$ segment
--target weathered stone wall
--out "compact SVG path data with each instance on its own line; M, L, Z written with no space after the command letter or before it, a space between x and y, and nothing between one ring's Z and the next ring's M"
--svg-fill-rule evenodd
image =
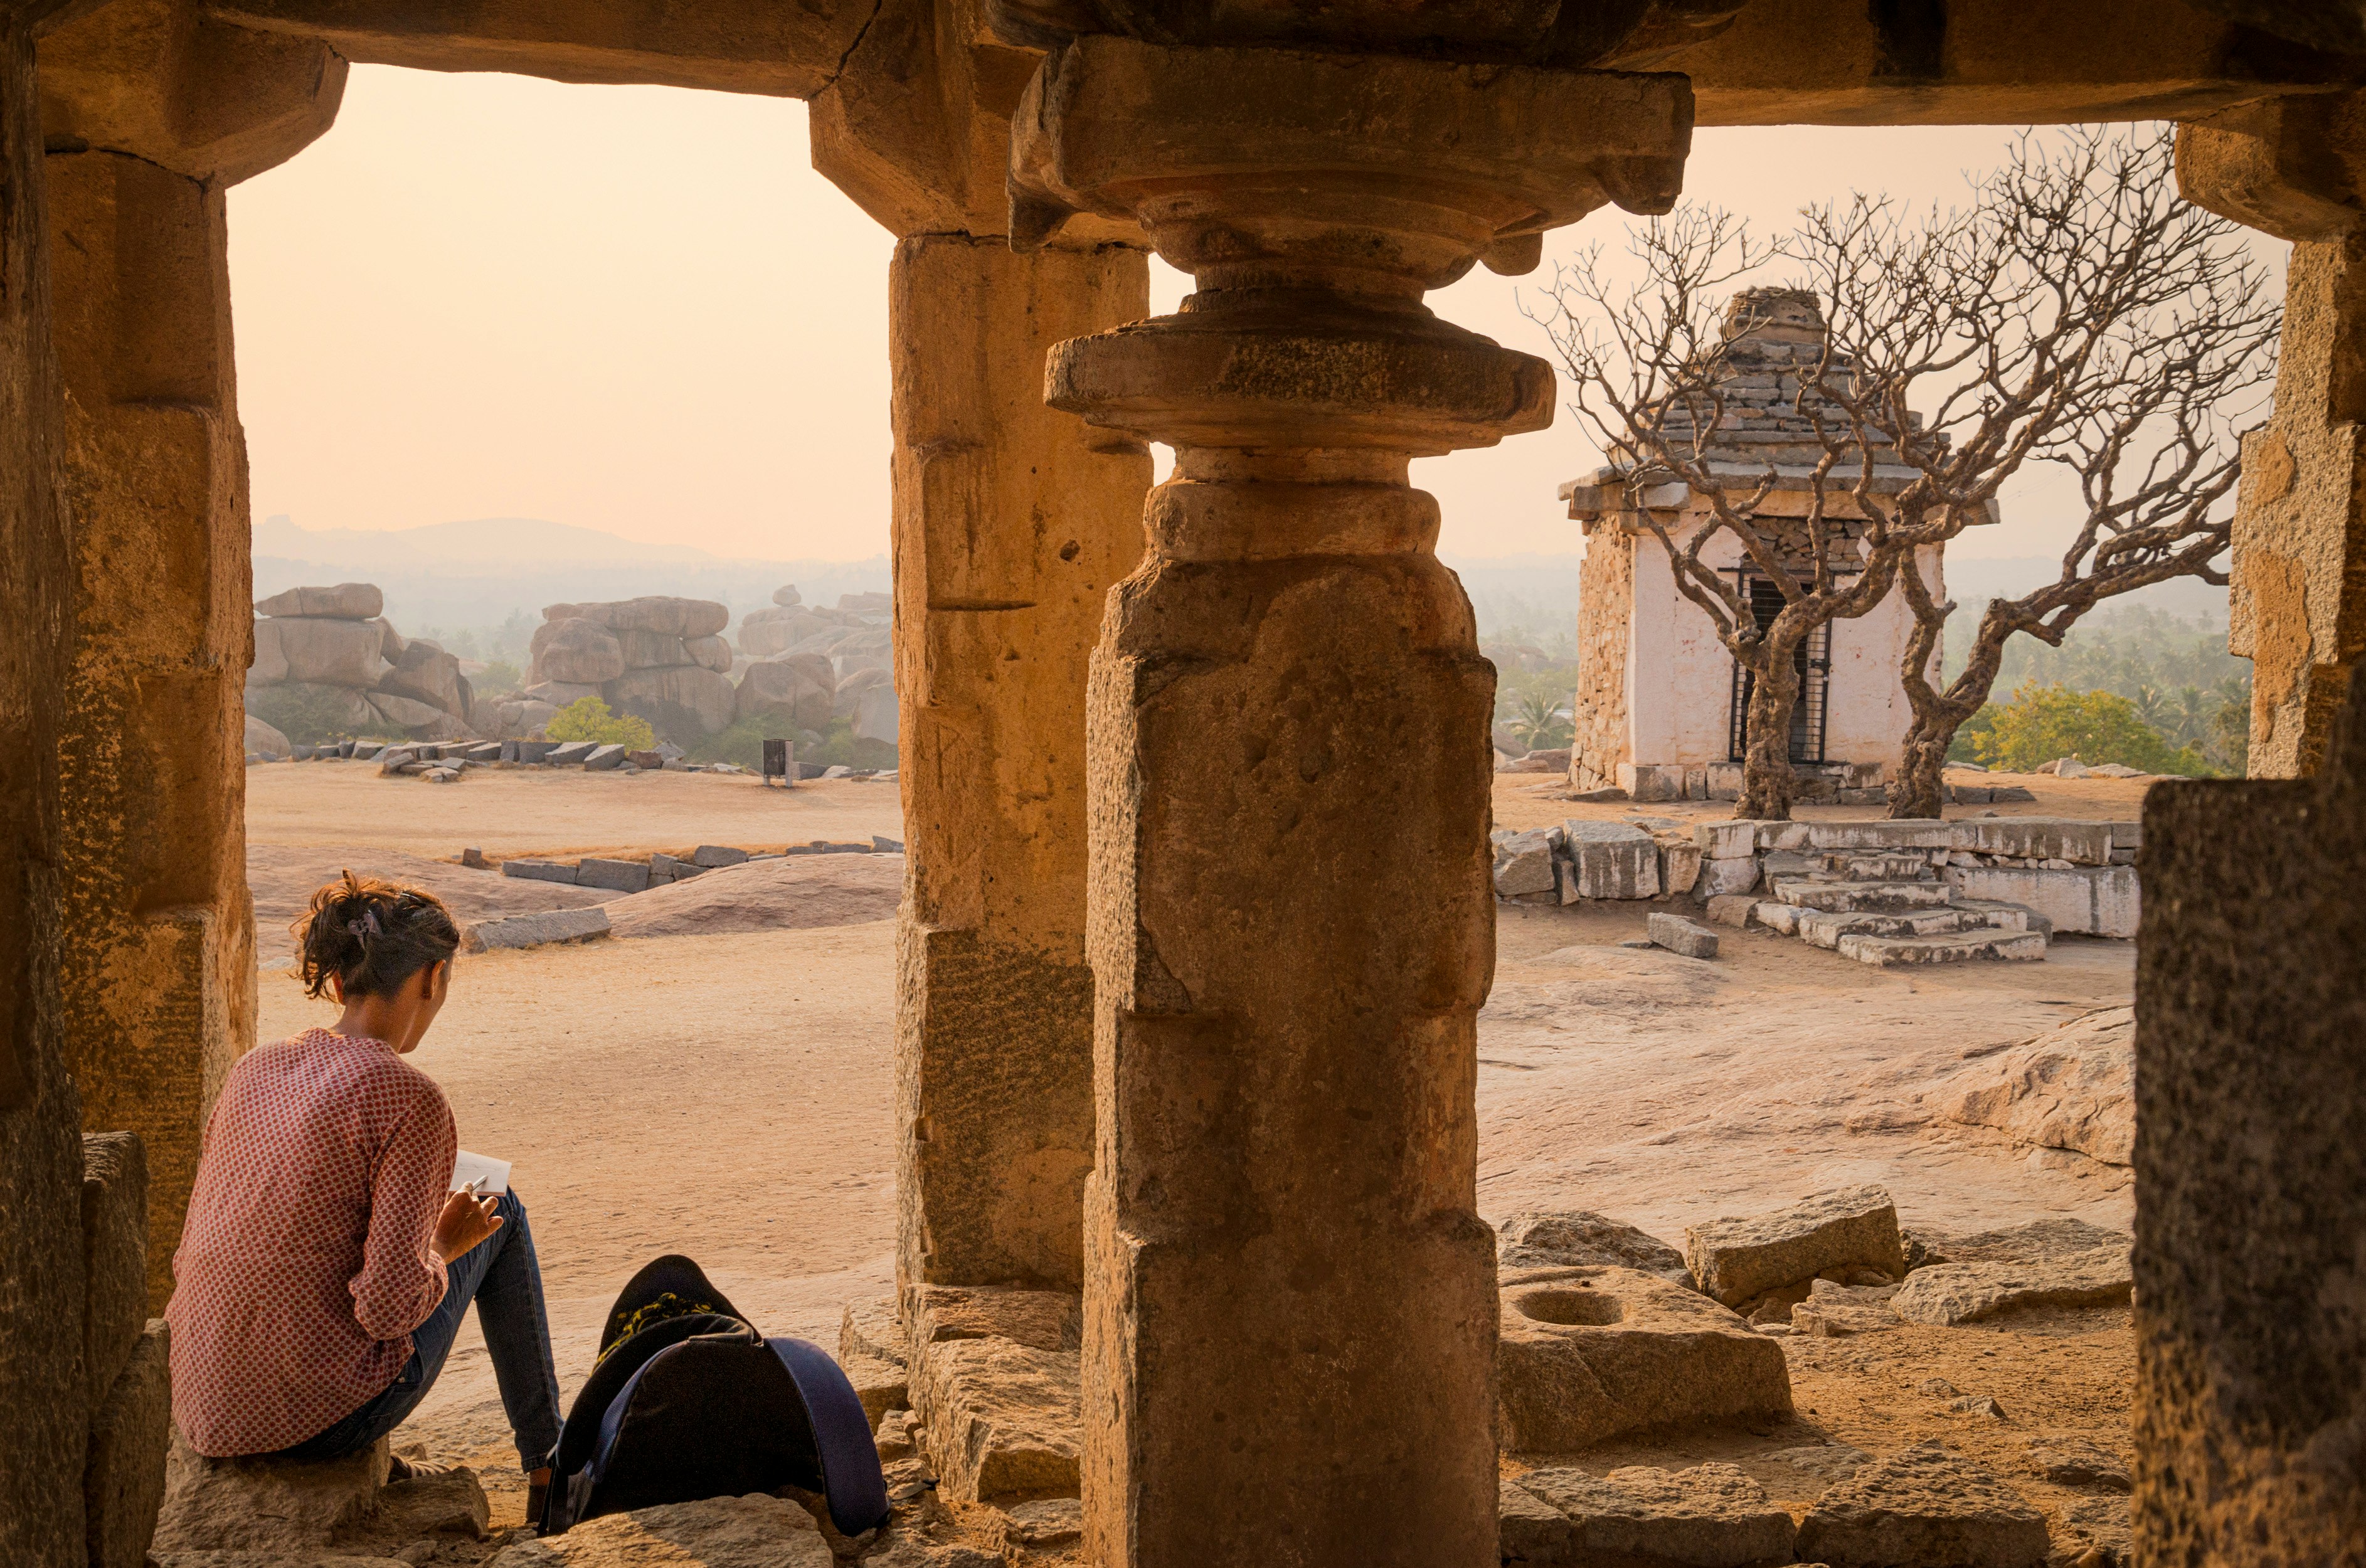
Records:
M2293 777L2315 772L2366 641L2366 231L2337 241L2295 244L2289 266L2280 367L2271 421L2248 437L2234 536L2229 647L2254 662L2248 772L2255 777Z
M65 492L73 522L73 653L62 747L65 921L62 979L69 1057L90 1129L136 1131L147 1148L153 1192L151 1310L162 1312L207 1110L232 1059L253 1041L254 978L243 857L243 680L253 638L243 444L234 412L223 191L127 153L90 151L47 158L59 360L66 400Z
M1147 312L1147 259L1141 251L1111 246L1015 256L1003 238L931 233L899 244L891 276L897 684L906 731L900 766L911 867L898 932L899 1277L907 1284L1004 1282L1081 1286L1084 1179L1092 1160L1092 976L1085 962L1085 688L1106 595L1140 558L1150 457L1141 441L1094 430L1042 405L1043 361L1051 344L1133 321Z
M36 111L32 22L47 7L0 3L0 848L10 870L0 881L0 1561L28 1568L81 1568L85 1557L82 1486L87 1414L83 1344L80 1106L65 1059L57 977L60 947L58 743L68 671L70 560L65 523L56 492L61 405L51 344L50 250L42 220L42 136Z
M1571 746L1571 784L1575 790L1592 790L1615 784L1618 764L1632 761L1628 705L1628 678L1636 539L1610 521L1592 525L1580 570L1577 682L1573 703L1574 732Z
M2366 1474L2359 1459L2366 1421L2366 902L2355 895L2366 874L2366 685L2352 697L2316 781L2162 784L2147 795L2137 982L2135 1321L2138 1338L2135 1528L2140 1562L2244 1568L2366 1562Z

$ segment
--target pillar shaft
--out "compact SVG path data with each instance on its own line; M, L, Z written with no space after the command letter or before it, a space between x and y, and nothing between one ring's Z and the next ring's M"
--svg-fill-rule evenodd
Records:
M8 870L0 878L0 1562L33 1568L80 1568L87 1560L82 1486L87 1427L80 1212L82 1163L76 1091L62 1058L58 986L58 735L66 674L68 545L55 489L60 414L50 334L49 244L43 223L41 130L35 112L33 18L21 7L0 6L0 853Z
M86 151L47 158L60 369L66 397L64 489L73 525L74 599L61 763L65 834L61 864L65 915L61 962L68 1056L90 1130L131 1130L143 1139L151 1176L151 1309L162 1311L211 1096L254 1029L252 920L244 872L242 682L253 648L243 441L235 418L222 189L130 154Z
M1080 1286L1084 1179L1092 1157L1092 976L1085 962L1085 685L1105 598L1142 554L1140 508L1151 465L1142 442L1087 427L1042 405L1042 361L1053 343L1138 318L1147 310L1147 256L1119 245L1014 255L1003 238L952 233L908 238L897 246L891 278L897 672L909 877L898 924L899 1283L1014 1283L1075 1289Z
M1549 423L1553 379L1545 364L1437 321L1419 301L1475 261L1534 265L1537 231L1599 204L1612 181L1669 186L1689 105L1668 81L1084 38L1049 58L1013 118L1014 236L1054 231L1071 211L1127 212L1200 287L1181 312L1060 345L1046 369L1047 400L1096 423L1173 444L1177 468L1148 502L1148 555L1113 596L1094 663L1087 719L1091 828L1088 942L1095 978L1096 1159L1087 1192L1083 1383L1086 1555L1107 1568L1203 1568L1206 1563L1473 1568L1496 1562L1492 1369L1497 1319L1491 1232L1476 1213L1475 1018L1492 976L1489 723L1494 684L1460 586L1435 558L1438 508L1407 483L1410 461Z
M2230 649L2254 660L2248 770L2253 777L2293 777L2316 773L2366 640L2366 231L2335 240L2296 243L2290 261L2279 373L2270 423L2247 438L2241 496L2234 531Z

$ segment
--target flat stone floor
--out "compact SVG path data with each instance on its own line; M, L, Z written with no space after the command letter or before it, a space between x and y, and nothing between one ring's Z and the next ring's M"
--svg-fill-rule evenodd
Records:
M891 1288L893 921L828 928L659 938L483 955L464 963L445 1013L414 1059L446 1088L465 1146L514 1161L548 1285L561 1380L569 1393L589 1368L602 1315L626 1276L660 1251L695 1256L763 1329L834 1342L840 1303ZM1642 933L1650 904L1627 908L1502 908L1495 991L1480 1026L1481 1208L1492 1218L1528 1206L1599 1209L1680 1244L1686 1222L1774 1208L1816 1188L1885 1182L1909 1224L1966 1230L2058 1213L2126 1226L2131 1191L2107 1168L2052 1169L1970 1134L1939 1135L1885 1112L1967 1060L2133 993L2132 944L2066 938L2043 963L1906 973L1876 971L1789 940L1732 931L1714 964L1617 946ZM250 769L249 827L256 845L394 851L442 861L472 845L495 854L606 852L901 834L893 784L808 784L792 795L705 775L584 776L484 773L448 787L380 778L362 766L318 763ZM2124 1309L2105 1309L2038 1330L1903 1330L1854 1341L1786 1341L1805 1425L1719 1441L1755 1451L1829 1438L1887 1452L1919 1436L1961 1437L2007 1458L2036 1429L2092 1431L2124 1450L2130 1339ZM506 1442L489 1366L471 1325L433 1396L400 1438L496 1466ZM282 972L260 977L263 1039L332 1017ZM1977 1426L1912 1388L1934 1375L2004 1401L2010 1420ZM1555 821L1583 808L1523 794L1543 780L1504 774L1496 791L1499 821ZM2083 812L2041 799L2041 813L2134 817L2138 790L2082 781L2052 789L2109 791ZM523 1506L513 1472L487 1469L499 1520ZM1718 1455L1635 1449L1584 1462L1689 1462Z

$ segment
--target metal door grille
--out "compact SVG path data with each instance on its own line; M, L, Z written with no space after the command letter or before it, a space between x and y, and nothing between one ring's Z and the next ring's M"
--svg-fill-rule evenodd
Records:
M1800 695L1793 709L1788 755L1792 763L1820 763L1824 759L1831 656L1831 626L1829 621L1816 627L1794 655L1799 678ZM1754 686L1754 674L1736 661L1733 671L1729 728L1729 761L1740 762L1746 756L1748 711ZM1786 604L1780 588L1769 579L1745 570L1736 574L1762 634L1770 626Z

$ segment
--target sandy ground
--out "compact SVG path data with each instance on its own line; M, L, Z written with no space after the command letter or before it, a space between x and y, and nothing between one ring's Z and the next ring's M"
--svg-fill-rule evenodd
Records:
M612 1294L639 1265L664 1250L693 1255L765 1329L834 1342L840 1304L892 1287L894 938L884 887L843 901L844 925L590 943L465 959L449 1006L414 1059L446 1088L465 1146L513 1160L546 1280L561 1382L570 1394L586 1371ZM1819 1188L1872 1180L1889 1186L1909 1225L1966 1231L2062 1213L2124 1228L2133 1208L2125 1179L2047 1168L1979 1138L1886 1130L1876 1110L1978 1056L2133 993L2131 944L2065 938L2043 964L1885 974L1784 938L1731 932L1715 964L1616 945L1643 932L1648 905L1630 909L1501 908L1495 989L1480 1023L1481 1209L1493 1219L1525 1207L1594 1208L1680 1243L1686 1223L1770 1209ZM893 786L810 783L791 795L730 778L479 773L450 787L380 779L366 768L293 763L250 772L250 832L257 858L292 883L295 846L357 858L365 846L425 857L619 851L900 834ZM1587 1466L1736 1457L1786 1498L1772 1453L1786 1446L1844 1441L1882 1453L1933 1434L1995 1460L2053 1511L2076 1506L2014 1471L2033 1432L2079 1431L2124 1454L2132 1348L2124 1309L2017 1316L2004 1328L1897 1331L1849 1340L1786 1340L1801 1414L1794 1424L1662 1450L1634 1446L1587 1457ZM498 1460L506 1430L472 1322L441 1382L404 1435L441 1451ZM2134 817L2140 788L2041 780L2040 813ZM261 1036L272 1039L332 1015L278 972L261 979ZM1535 795L1538 780L1504 774L1496 786L1498 821L1520 827L1602 810ZM2003 1401L2008 1418L1961 1416L1919 1387L1932 1378ZM498 1512L515 1516L515 1472L493 1471ZM1645 808L1666 817L1729 815L1698 805Z
M1626 802L1576 802L1568 799L1566 780L1558 775L1500 773L1494 777L1493 802L1495 827L1523 829L1549 826L1572 818L1621 820L1642 815L1687 822L1730 819L1735 813L1729 802L1669 802L1639 806ZM1950 783L2022 786L2034 793L2035 801L1944 807L1948 820L1988 815L2056 817L2092 820L2135 820L2140 818L2142 800L2149 781L2090 778L2064 781L2049 775L1959 772L1948 774ZM1881 806L1799 805L1794 817L1806 820L1862 819L1884 815Z

